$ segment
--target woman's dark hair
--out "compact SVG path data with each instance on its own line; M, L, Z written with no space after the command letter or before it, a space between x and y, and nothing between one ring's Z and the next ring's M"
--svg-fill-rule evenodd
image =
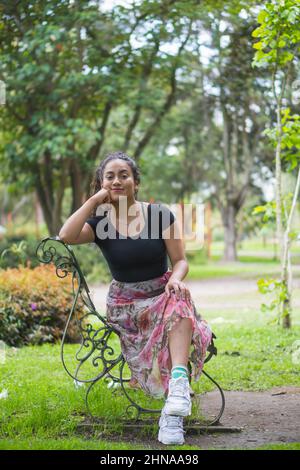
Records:
M102 187L104 171L107 163L113 160L118 159L124 160L130 167L132 171L135 183L140 184L140 170L138 166L135 161L123 152L121 151L117 151L107 155L97 168L94 177L90 186L90 197L97 193ZM96 207L93 211L92 216L96 215ZM137 189L135 192L135 198L138 192Z

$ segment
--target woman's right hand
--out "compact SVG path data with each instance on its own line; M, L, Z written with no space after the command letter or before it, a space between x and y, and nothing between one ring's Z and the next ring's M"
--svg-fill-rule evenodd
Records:
M102 189L100 190L91 197L97 206L98 205L105 203L110 203L111 201L110 194L108 190L104 188L100 188Z

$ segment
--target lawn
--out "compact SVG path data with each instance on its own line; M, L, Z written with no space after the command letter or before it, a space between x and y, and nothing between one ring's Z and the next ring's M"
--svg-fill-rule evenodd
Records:
M211 249L211 259L205 258L203 249L192 251L190 253L192 257L189 263L189 268L188 279L204 279L219 278L231 276L237 276L240 278L248 279L267 276L280 276L280 264L278 260L274 259L274 251L271 244L264 245L260 240L255 238L250 240L245 240L238 248L238 259L234 262L223 262L222 258L224 246L223 242L213 242ZM291 251L293 268L295 276L299 276L300 248L300 243L294 245Z

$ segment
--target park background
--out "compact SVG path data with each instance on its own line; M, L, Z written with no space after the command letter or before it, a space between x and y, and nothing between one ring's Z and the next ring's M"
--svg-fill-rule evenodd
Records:
M138 200L170 204L201 203L205 208L205 239L203 248L186 250L190 268L186 281L199 311L211 325L217 337L218 356L207 366L228 393L239 392L264 393L291 401L272 404L274 408L283 407L280 416L268 402L271 423L250 422L266 395L253 395L252 416L248 409L233 408L223 417L249 430L227 440L200 436L187 438L186 448L299 448L299 411L300 287L299 282L300 238L299 176L300 156L300 119L299 32L300 10L299 1L127 1L1 1L0 38L0 165L0 305L1 375L0 379L1 449L92 449L159 448L154 429L143 438L128 436L118 421L125 406L120 395L117 403L104 387L105 405L97 412L116 427L82 436L77 427L86 414L82 389L76 388L61 367L59 352L62 329L71 305L71 280L57 280L54 269L41 265L34 250L43 238L56 235L64 222L89 196L93 174L101 159L111 151L122 150L139 162L142 176ZM111 276L97 246L72 246L89 284L97 309L105 313L105 296ZM74 357L76 345L69 344L70 358ZM194 389L201 394L201 379Z

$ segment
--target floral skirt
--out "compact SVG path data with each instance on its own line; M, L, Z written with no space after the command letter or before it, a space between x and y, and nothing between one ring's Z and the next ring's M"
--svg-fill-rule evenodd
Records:
M192 338L190 354L190 361L192 368L192 376L196 381L200 377L206 355L207 348L211 341L212 333L207 323L199 315L192 300L176 299L175 293L171 293L169 298L165 292L165 287L172 273L168 271L161 276L150 280L137 282L120 282L112 279L106 301L107 307L107 322L119 333L122 352L131 372L132 376L146 393L154 397L162 397L166 395L170 378L170 357L168 345L168 333L181 318L190 318L192 322Z

